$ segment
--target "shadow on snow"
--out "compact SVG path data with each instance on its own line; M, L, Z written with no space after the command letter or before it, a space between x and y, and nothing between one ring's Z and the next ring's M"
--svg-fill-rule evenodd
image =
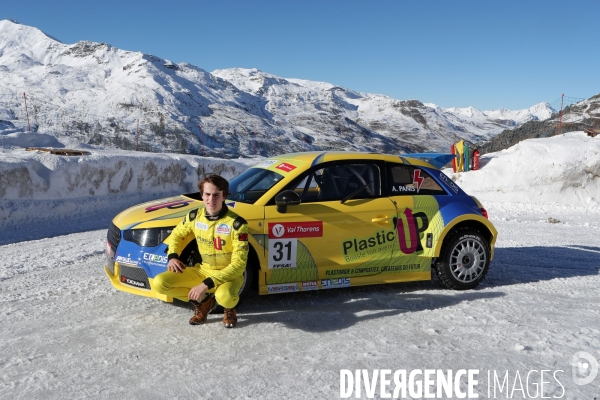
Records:
M290 328L313 332L324 332L345 329L363 321L378 319L410 312L446 308L464 302L496 298L511 295L504 292L483 291L480 289L491 289L514 285L548 281L553 279L581 277L598 275L600 264L598 260L600 247L586 246L497 248L487 276L481 285L476 289L468 291L446 291L440 292L441 284L435 277L432 282L418 282L356 287L334 290L325 290L254 297L246 300L240 307L240 313L248 316L248 324L261 323L282 323Z

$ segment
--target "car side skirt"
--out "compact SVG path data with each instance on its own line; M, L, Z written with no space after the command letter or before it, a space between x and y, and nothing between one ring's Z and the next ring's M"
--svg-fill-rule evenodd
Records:
M319 279L315 281L285 283L265 285L259 285L259 295L265 295L306 291L331 289L352 287L381 284L421 281L431 281L431 270L424 272L406 272L401 274L391 275L386 275L384 280L380 274L376 275L356 277L346 277L323 279Z

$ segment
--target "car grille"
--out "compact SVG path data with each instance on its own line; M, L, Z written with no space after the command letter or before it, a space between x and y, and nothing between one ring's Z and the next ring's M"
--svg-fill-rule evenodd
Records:
M119 228L113 223L112 222L107 232L107 240L108 242L112 247L115 252L121 239L121 232Z
M121 283L123 284L141 289L150 289L150 286L147 274L143 268L136 266L132 266L124 264L120 264L120 271Z

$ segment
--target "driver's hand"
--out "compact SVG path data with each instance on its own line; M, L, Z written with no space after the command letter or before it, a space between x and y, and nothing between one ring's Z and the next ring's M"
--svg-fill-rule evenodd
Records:
M173 258L171 259L170 259L167 266L167 270L172 272L179 273L184 271L186 267L186 265L181 261L177 259Z
M188 296L189 299L197 301L200 301L208 289L208 286L207 286L203 283L200 284L190 289Z

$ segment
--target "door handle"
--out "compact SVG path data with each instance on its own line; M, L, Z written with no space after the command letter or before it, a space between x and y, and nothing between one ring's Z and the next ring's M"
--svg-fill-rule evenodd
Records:
M393 218L387 217L380 217L376 218L373 218L372 221L374 223L384 224L390 221Z

